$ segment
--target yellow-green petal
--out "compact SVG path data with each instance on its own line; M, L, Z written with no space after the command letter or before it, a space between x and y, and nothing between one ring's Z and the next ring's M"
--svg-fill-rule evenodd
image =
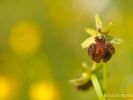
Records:
M114 44L120 44L124 42L124 40L119 38L107 35L106 37L106 41L107 41Z
M110 44L111 43L117 44L121 44L125 41L119 38L115 37L111 40Z

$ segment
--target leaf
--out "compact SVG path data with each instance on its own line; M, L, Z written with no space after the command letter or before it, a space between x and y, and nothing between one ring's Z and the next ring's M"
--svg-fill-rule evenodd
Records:
M82 48L88 48L91 43L95 43L94 38L96 37L90 37L88 38L81 44Z
M111 23L107 26L107 27L102 30L102 34L107 35L112 27L115 25Z
M110 43L119 44L123 43L125 41L121 39L116 37L108 36L107 34L106 39L106 40L110 42Z
M83 29L89 34L92 36L96 36L96 31L93 29L87 28Z
M102 29L102 23L98 14L95 15L96 25L97 29Z

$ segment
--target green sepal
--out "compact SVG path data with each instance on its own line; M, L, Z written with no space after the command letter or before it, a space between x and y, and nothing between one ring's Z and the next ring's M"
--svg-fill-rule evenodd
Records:
M98 14L95 15L96 25L97 29L102 29L102 23Z
M87 28L83 29L89 34L92 36L96 36L96 31L93 29Z

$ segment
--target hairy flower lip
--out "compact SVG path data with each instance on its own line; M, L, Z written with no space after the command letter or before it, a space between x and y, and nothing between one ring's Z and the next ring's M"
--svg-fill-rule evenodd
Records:
M110 60L110 59L115 52L115 48L114 47L111 43L107 42L105 36L102 36L100 39L97 35L95 38L95 43L90 44L88 48L88 56L94 61L98 63L102 62L101 61L105 63Z

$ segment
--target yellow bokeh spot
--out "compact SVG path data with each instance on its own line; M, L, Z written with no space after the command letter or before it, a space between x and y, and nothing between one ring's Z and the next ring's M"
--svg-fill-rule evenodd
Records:
M7 78L0 76L0 100L4 100L8 98L10 95L11 91L11 87L10 83Z
M59 98L59 89L54 83L50 82L37 82L39 83L32 84L30 90L29 94L30 92L30 96L31 100L59 100L60 96Z
M9 43L10 47L15 53L24 54L31 54L35 52L39 48L41 41L41 32L38 26L33 23L29 22L22 22L18 24L14 27L12 29L9 35Z

